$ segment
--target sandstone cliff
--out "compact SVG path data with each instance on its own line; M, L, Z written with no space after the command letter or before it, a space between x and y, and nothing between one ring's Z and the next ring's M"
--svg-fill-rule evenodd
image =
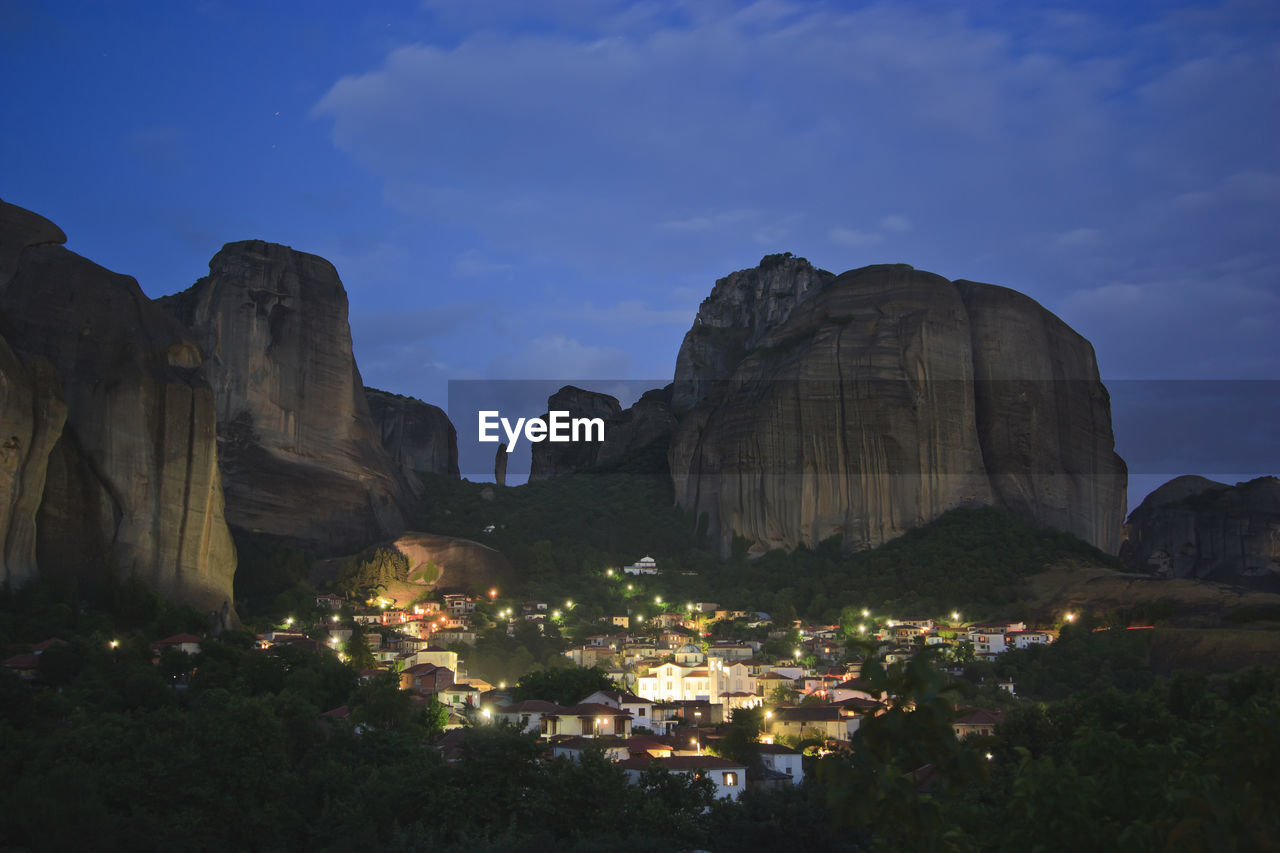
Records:
M1221 581L1259 580L1273 584L1280 581L1280 479L1266 476L1232 486L1193 475L1175 478L1149 494L1127 519L1121 557L1132 568L1166 577L1211 579Z
M718 281L685 339L677 363L674 406L681 419L668 453L678 503L703 518L723 554L736 536L746 537L753 552L814 544L839 533L849 548L873 547L958 505L1007 505L1036 523L1061 527L1114 554L1118 542L1127 475L1114 449L1108 400L1089 343L1031 299L1003 288L944 279L900 264L867 267L835 277L789 255L766 257L758 269L741 271Z
M815 544L838 533L853 548L873 547L952 508L992 502L976 427L969 328L961 297L947 280L903 266L881 266L852 271L807 291L778 324L754 332L754 344L726 376L717 377L717 392L707 395L684 415L671 446L670 463L678 503L706 519L722 553L727 553L734 536L746 537L755 552ZM698 317L724 315L720 301L750 302L751 294L727 287L723 279ZM703 319L687 339L682 356L697 337L707 352Z
M609 466L619 462L632 453L656 441L668 439L677 422L670 405L671 387L646 391L634 405L624 410L617 399L611 396L567 385L548 398L548 411L568 411L573 418L601 418L604 422L604 442L549 443L532 444L530 481L561 476L585 469Z
M371 416L383 447L394 462L400 466L408 482L417 484L416 473L433 473L459 478L457 438L455 427L442 409L419 400L366 387L365 391Z
M382 447L353 355L345 290L333 266L322 258L261 241L230 242L210 260L210 274L182 293L159 300L194 335L206 357L200 369L213 389L229 524L246 530L276 536L330 554L399 534L419 507L399 468Z
M131 277L115 274L61 247L61 233L38 223L27 230L45 235L33 244L12 223L36 216L2 204L5 236L0 242L0 270L10 274L0 291L5 336L33 381L29 392L22 387L19 368L0 354L6 379L15 377L3 408L20 448L24 428L31 431L17 499L11 497L5 546L7 567L30 576L32 549L41 573L90 581L132 573L167 597L230 615L236 555L226 526L217 457L213 395L200 374L201 353L180 326L148 300ZM39 472L38 456L47 455L47 469ZM38 502L33 532L29 511Z
M1122 537L1121 526L1126 506L1127 468L1114 450L1109 394L1100 380L1092 344L1028 296L1007 288L961 280L956 282L969 316L973 351L977 424L985 463L996 501L1037 524L1069 531L1109 553L1117 553Z

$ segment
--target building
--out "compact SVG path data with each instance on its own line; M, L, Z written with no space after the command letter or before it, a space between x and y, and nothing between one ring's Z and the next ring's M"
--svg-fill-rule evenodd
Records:
M775 736L789 736L801 739L816 736L831 740L849 740L860 724L860 715L855 711L838 705L808 705L793 707L780 707L774 710L771 719L772 724L771 731Z
M777 744L768 744L762 743L757 746L762 763L766 768L790 777L792 783L797 785L801 784L804 778L804 773L801 753L796 750Z
M989 736L994 734L996 727L1003 722L1003 713L997 710L977 709L969 709L964 714L952 722L953 730L957 738L961 739L971 736Z
M629 778L633 783L637 782L645 771L655 764L673 773L681 773L710 779L715 786L715 797L720 798L725 797L737 801L746 785L746 767L723 757L705 755L684 755L661 758L647 756L630 758L618 764L627 771Z
M617 691L601 690L583 698L583 704L598 703L629 712L632 717L632 726L649 727L653 717L654 702L650 700L625 691Z
M623 572L633 575L658 575L660 572L654 559L649 556L643 556L636 563L623 567Z

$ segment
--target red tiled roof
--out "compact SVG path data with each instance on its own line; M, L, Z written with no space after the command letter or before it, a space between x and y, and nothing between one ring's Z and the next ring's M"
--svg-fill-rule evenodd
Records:
M342 705L338 707L322 713L319 716L329 718L338 719L347 718L350 714L350 708L346 705Z
M33 646L33 652L38 653L42 652L54 646L67 646L67 642L57 637L52 637L41 642Z
M693 756L675 756L655 758L649 757L634 757L617 763L625 769L644 770L654 763L671 771L688 771L722 769L728 770L733 769L745 770L745 765L717 756L701 755Z
M3 662L3 666L13 669L33 669L37 668L39 660L37 655L33 653L23 653L10 657Z
M201 638L189 633L179 633L164 639L156 641L154 644L160 644L173 645L187 643L194 643L198 644L202 642Z
M581 716L598 716L631 717L631 711L616 708L600 703L581 703L573 706L561 709L560 713L564 715Z
M972 709L966 714L954 720L952 725L997 725L1003 722L1003 713L997 710L980 709Z
M556 714L565 711L562 707L554 703L543 700L534 699L524 700L515 704L498 708L498 713L549 713Z

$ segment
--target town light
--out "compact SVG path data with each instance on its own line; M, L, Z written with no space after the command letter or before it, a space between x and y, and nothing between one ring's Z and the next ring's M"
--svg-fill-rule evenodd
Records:
M555 619L559 619L561 616L561 611L557 609L552 611L552 617Z
M771 710L767 710L764 715L766 719L771 719L773 715L773 713Z
M292 616L288 616L284 621L284 624L287 628L293 624L294 620Z
M643 622L643 616L637 614L636 619L637 624Z
M626 588L629 592L633 590L633 585L629 583Z
M483 717L487 720L491 719L491 710L488 708L483 708L482 713Z
M1067 612L1065 615L1066 622L1074 622L1076 618L1075 614L1071 612Z
M992 760L993 758L993 754L989 752L987 752L984 757L988 760Z
M112 639L108 644L111 649L117 648L119 644L118 640Z
M958 611L953 611L951 615L953 621L959 622L960 616Z
M655 600L654 598L655 603L660 605L662 602L662 597L660 596L655 596Z
M797 659L800 658L801 654L801 650L797 648L797 649L794 650L794 654Z
M862 615L864 618L869 617L870 613L868 609L863 609L862 611Z
M570 609L570 610L574 607L574 603L572 599L570 599L566 601L566 609Z
M338 615L334 615L330 618L332 622L336 623L340 620Z
M866 625L859 625L858 628L859 633L865 633L866 629Z
M606 570L606 576L611 577L612 577L614 573L612 568Z
M686 610L688 611L692 611L693 607L692 603L688 603L687 605L686 603Z
M506 687L506 682L504 681L500 681L499 685L499 689L505 689Z

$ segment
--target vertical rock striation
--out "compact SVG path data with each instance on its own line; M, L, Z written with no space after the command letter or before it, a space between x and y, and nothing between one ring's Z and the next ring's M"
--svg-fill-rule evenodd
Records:
M1280 478L1262 477L1232 486L1197 476L1179 476L1149 494L1129 517L1125 525L1125 541L1119 555L1134 570L1148 571L1167 577L1211 579L1224 582L1261 581L1273 586L1280 581Z
M668 453L678 504L693 511L725 554L736 537L745 537L753 552L815 544L840 534L847 548L871 548L958 505L1005 505L1037 524L1061 527L1113 554L1118 546L1127 474L1115 452L1108 399L1089 343L1032 300L1006 288L949 280L902 265L871 266L834 276L789 255L777 255L718 281L681 346L672 403L680 420Z
M229 523L238 528L283 538L326 553L344 552L402 532L420 508L400 469L382 447L353 355L346 292L333 266L322 258L263 241L229 242L210 262L210 273L186 291L159 301L192 332L206 356L202 369L214 392Z
M5 559L16 547L29 561L31 539L40 573L90 581L133 574L169 598L230 615L236 556L224 518L224 503L217 459L215 414L211 391L200 374L201 353L181 327L145 297L132 277L115 274L49 241L27 246L13 259L11 235L1 243L9 251L0 268L11 272L0 293L5 337L34 380L31 398L20 390L6 400L5 417L11 420L30 399L34 449L49 447L34 532L24 517L16 534L11 517ZM34 466L23 470L20 507L29 507L42 475ZM12 362L5 361L5 377L19 375ZM22 217L7 205L3 221ZM66 409L55 399L54 374Z
M371 416L383 447L394 462L400 466L407 480L412 484L417 482L416 473L441 474L455 478L459 477L457 438L456 429L442 409L419 400L366 387L365 391Z
M1039 525L1067 530L1113 555L1119 550L1126 502L1127 467L1114 451L1109 394L1101 381L1092 344L1028 296L1007 288L961 280L955 282L967 308L972 336L977 424L985 463L997 502Z

